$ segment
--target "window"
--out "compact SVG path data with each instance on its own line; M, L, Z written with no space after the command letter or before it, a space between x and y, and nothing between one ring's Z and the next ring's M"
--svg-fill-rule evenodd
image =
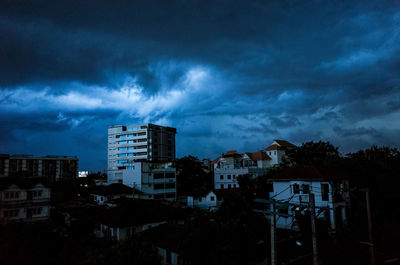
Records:
M309 185L303 184L302 186L302 190L303 194L307 194L310 192L310 188Z
M202 202L202 197L201 197L197 200L200 202Z
M19 210L7 210L5 211L4 212L4 216L5 218L10 217L14 217L18 216L19 212Z
M121 144L127 144L127 141L121 141L117 143L119 144L123 145Z
M175 188L175 183L168 183L164 186L168 189L170 189Z
M166 173L166 176L164 177L169 178L175 178L175 173Z
M125 147L120 147L122 148L118 148L118 150L127 150L127 148Z
M299 194L300 193L300 189L299 184L293 184L293 193L295 194Z
M224 176L222 175L220 175L220 180L223 180L224 178Z
M127 163L127 160L119 160L118 163L120 164Z
M154 188L155 190L164 189L164 184L154 184Z
M233 184L233 187L236 188L238 186L235 184Z
M231 179L231 175L227 175L227 179L230 180Z
M231 189L231 184L228 184L228 189Z
M274 155L276 155L276 151L274 151Z
M215 199L214 195L213 197L212 195L210 198L211 201L214 201Z
M323 201L329 201L329 184L321 184L321 188L322 198Z
M224 189L224 184L220 184L220 188L223 189Z
M160 179L164 178L164 174L162 173L154 173L153 178L156 179Z
M126 157L128 155L124 153L125 154L118 154L117 157Z

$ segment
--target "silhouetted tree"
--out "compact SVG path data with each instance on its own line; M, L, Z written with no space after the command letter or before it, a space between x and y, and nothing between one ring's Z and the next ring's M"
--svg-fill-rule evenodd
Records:
M286 157L284 157L282 165L287 167L295 164L297 164L323 166L329 165L335 162L340 159L340 155L337 147L334 146L328 142L318 141L320 142L307 142L298 147L286 150Z
M175 166L177 170L177 191L178 195L187 195L191 193L197 189L203 188L204 189L211 189L213 186L213 177L211 173L207 173L203 168L202 164L197 157L189 156L178 159L175 162Z

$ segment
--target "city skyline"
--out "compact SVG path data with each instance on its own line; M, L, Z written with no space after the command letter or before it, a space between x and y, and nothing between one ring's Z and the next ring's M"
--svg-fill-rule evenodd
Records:
M372 1L361 3L357 1L336 2L272 1L268 3L240 1L172 1L167 4L156 1L137 1L127 2L91 1L78 5L65 1L33 1L3 1L0 5L0 127L3 136L0 140L0 154L67 155L78 156L80 170L100 171L107 169L107 128L111 125L152 123L177 128L176 141L176 157L192 155L214 159L222 153L235 148L239 152L253 152L269 145L273 139L284 139L298 145L307 141L329 141L340 149L343 154L376 145L385 145L399 148L400 118L400 12L399 3Z

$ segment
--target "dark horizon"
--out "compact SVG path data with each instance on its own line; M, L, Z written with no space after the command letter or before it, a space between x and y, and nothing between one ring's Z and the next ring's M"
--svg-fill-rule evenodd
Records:
M113 3L106 1L88 1L82 3L43 1L1 1L0 6L0 128L3 136L0 140L0 153L44 155L71 155L79 157L80 170L103 171L107 166L107 127L116 124L138 124L148 122L177 128L176 143L177 157L192 155L213 158L228 150L255 151L266 146L274 139L284 139L298 145L308 141L329 141L344 154L377 145L384 145L399 148L400 122L400 3L393 1L346 2L298 1L271 1L267 3L240 1L172 1L168 3L156 1L120 1Z

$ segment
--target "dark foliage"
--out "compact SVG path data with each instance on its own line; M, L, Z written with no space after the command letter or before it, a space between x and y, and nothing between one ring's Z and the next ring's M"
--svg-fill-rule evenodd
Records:
M198 189L205 189L210 190L213 186L213 177L212 173L207 173L207 171L203 169L203 165L198 158L189 155L189 156L178 159L175 162L175 166L177 170L177 191L178 195L188 195L192 193Z

